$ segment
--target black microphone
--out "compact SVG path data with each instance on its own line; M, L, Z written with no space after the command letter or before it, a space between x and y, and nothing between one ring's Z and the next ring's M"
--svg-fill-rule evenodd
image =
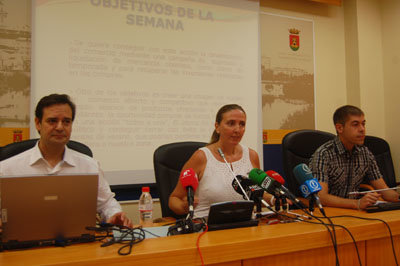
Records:
M252 181L251 180L240 175L237 175L235 179L232 182L232 186L235 191L239 194L243 196L244 199L246 199L242 190L240 189L239 184L240 182L240 184L244 190L244 191L249 198L249 199L254 201L259 198L263 196L264 190L258 186Z
M280 184L280 183L263 171L259 169L256 168L251 170L249 174L249 178L252 180L267 192L275 196L277 192L279 196L284 196L288 198L298 207L302 209L307 208L302 202L298 199L285 187ZM278 174L274 171L267 171L274 175Z
M259 186L257 185L251 180L247 178L237 174L236 179L235 178L232 182L232 186L234 190L245 198L245 197L242 190L240 189L239 184L240 183L245 192L249 199L254 201L257 205L257 203L261 203L266 207L271 210L272 210L270 205L263 199L264 190Z
M309 207L313 209L314 200L317 205L321 213L325 216L326 216L325 212L319 198L318 194L317 194L322 188L320 184L317 179L313 177L312 173L308 166L303 163L298 165L292 170L297 181L301 184L300 186L300 190L302 193L304 198L308 198L310 200Z
M229 170L232 175L234 179L235 180L236 180L239 187L243 193L243 194L240 195L244 195L245 200L250 200L248 196L243 188L241 184L237 178L235 174L229 165L229 164L226 159L224 153L223 153L221 148L218 148L218 152L222 158L224 160L225 164Z

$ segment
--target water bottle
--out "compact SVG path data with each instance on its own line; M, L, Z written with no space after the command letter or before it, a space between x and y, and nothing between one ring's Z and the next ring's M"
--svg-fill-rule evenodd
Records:
M139 206L140 224L145 227L146 226L150 226L153 224L152 220L153 220L152 216L153 210L153 201L150 192L150 188L148 187L142 187L142 193L139 200Z

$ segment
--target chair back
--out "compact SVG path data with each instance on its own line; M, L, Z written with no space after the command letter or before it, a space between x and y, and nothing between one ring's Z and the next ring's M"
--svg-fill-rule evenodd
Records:
M384 139L378 137L372 136L366 136L365 139L364 144L373 154L375 158L379 168L384 180L389 187L396 187L396 180L392 158L389 145Z
M321 145L335 137L335 135L331 133L317 130L310 130L299 130L288 133L282 140L282 147L283 167L285 176L284 176L288 189L297 196L302 196L302 195L299 189L300 184L297 181L293 173L293 168L300 163L304 163L308 165L310 159L313 154Z
M204 147L207 143L201 142L178 142L174 143L166 144L157 148L154 153L153 159L156 182L159 194L162 213L162 217L169 217L182 218L183 216L176 215L168 206L169 197L178 182L181 170L186 162L198 148Z
M11 143L0 148L0 161L4 160L16 155L29 149L35 146L38 139L30 139L28 140L23 140L25 141ZM68 147L74 150L82 153L87 155L93 158L93 154L90 148L84 144L76 141L70 140L67 144Z

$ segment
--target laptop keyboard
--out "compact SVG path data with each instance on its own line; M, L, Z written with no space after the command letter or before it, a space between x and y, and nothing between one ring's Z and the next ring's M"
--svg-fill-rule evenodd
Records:
M396 210L400 209L400 202L385 202L383 203L379 203L375 205L367 207L366 210L366 211L370 213L375 212L379 212L392 210Z

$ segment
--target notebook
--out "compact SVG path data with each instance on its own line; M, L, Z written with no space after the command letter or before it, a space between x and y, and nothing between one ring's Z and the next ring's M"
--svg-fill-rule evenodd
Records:
M208 229L209 231L225 229L244 227L254 226L258 226L258 220L252 219L252 217L254 206L254 201L249 201L242 200L238 201L223 202L211 204L207 221Z
M0 240L1 248L5 249L24 248L35 246L39 246L57 244L62 245L66 243L77 242L84 242L94 240L94 232L86 230L86 226L95 226L96 222L96 214L98 183L98 174L72 174L70 175L56 175L34 176L12 177L0 177L0 186L1 228Z

